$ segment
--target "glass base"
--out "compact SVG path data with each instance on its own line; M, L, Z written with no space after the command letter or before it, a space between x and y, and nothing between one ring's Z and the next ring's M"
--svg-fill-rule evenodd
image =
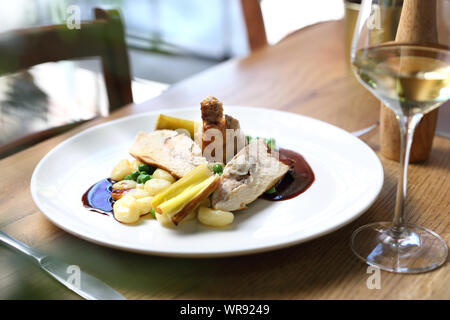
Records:
M446 243L434 232L422 227L413 225L408 225L396 230L391 228L391 222L381 222L363 226L359 228L352 234L351 245L353 252L361 259L370 265L376 266L383 270L398 273L419 273L429 271L437 268L446 262L447 258L448 250Z

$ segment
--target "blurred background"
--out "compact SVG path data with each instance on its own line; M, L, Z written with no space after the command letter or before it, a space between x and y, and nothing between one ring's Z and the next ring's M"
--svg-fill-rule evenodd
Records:
M0 32L3 39L13 37L9 32L28 28L64 24L76 14L80 15L81 21L95 20L93 8L118 9L124 26L126 48L128 53L134 103L138 103L159 95L171 85L228 59L247 55L251 51L243 11L243 0L16 0L0 2ZM83 59L48 62L15 72L0 72L0 146L32 133L109 113L108 99L102 74L101 59L88 57ZM322 21L342 18L344 14L343 0L259 0L268 44L274 44L291 32L306 26ZM44 47L53 45L43 42Z

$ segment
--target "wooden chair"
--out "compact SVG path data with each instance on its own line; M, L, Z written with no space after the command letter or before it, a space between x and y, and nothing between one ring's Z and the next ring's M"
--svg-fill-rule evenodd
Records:
M241 0L241 6L244 19L246 25L248 41L251 52L265 46L268 44L266 34L262 13L260 5L260 0Z
M260 4L261 0L240 0L243 15L246 26L248 41L249 46L251 51L259 50L258 49L268 45L267 37L261 8ZM300 30L295 30L284 36L280 41L282 41L294 34L301 31L303 29L298 29Z
M97 8L94 10L96 20L80 23L80 29L70 29L65 25L56 25L17 30L0 34L0 75L11 73L23 70L42 63L89 57L101 57L103 73L109 104L109 111L113 111L123 106L133 102L129 62L124 35L124 27L119 13L115 10L105 10ZM0 158L70 129L81 123L77 122L28 135L0 146Z

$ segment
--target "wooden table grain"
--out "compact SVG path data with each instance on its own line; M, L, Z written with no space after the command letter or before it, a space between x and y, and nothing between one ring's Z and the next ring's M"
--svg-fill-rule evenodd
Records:
M207 259L185 259L140 255L103 247L79 239L63 231L48 221L32 201L29 185L33 170L42 157L61 141L90 126L116 118L149 110L196 105L207 95L215 95L227 105L237 104L286 110L326 121L349 131L361 129L377 121L379 114L379 104L352 76L345 61L343 21L318 24L304 29L276 45L262 49L245 58L226 62L175 85L162 95L143 104L127 106L107 118L94 121L0 161L0 228L14 237L33 247L73 264L106 282L130 299L450 299L450 279L448 263L434 272L415 275L403 275L381 272L381 289L368 289L367 282L370 275L366 265L357 259L350 250L349 241L352 231L365 223L391 220L394 208L394 201L398 163L380 157L384 168L385 180L380 196L368 211L352 223L330 234L303 244L271 252L238 257ZM427 163L410 165L408 187L409 200L406 208L410 222L419 224L438 232L449 244L450 180L450 139L435 137L433 150ZM16 253L0 246L0 299L79 299L76 295L67 290ZM361 138L378 153L378 129Z

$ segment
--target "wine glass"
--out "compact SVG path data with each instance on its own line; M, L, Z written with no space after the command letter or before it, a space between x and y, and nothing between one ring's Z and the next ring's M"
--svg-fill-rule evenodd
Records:
M362 85L394 112L399 124L401 137L400 166L394 215L393 221L369 224L361 227L354 232L351 239L352 250L361 259L384 270L399 273L418 273L435 269L446 261L448 250L446 243L435 233L423 227L407 224L404 210L407 182L407 173L411 144L415 128L425 113L437 108L450 98L450 24L447 20L450 15L450 0L363 0L353 38L351 53L352 69ZM402 4L402 10L392 10Z

